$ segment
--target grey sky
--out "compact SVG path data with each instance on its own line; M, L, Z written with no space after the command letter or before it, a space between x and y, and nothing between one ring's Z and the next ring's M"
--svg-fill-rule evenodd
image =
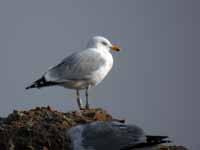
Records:
M24 87L34 80L41 76L44 71L49 67L56 64L67 55L76 50L83 49L90 38L95 35L102 35L106 37L123 48L122 53L113 53L115 62L112 70L108 77L97 87L90 90L90 102L93 106L105 108L114 115L122 118L126 118L129 123L134 123L142 127L147 131L153 134L160 134L169 135L175 143L188 146L195 150L200 146L199 141L200 114L199 89L200 81L199 60L200 18L199 1L191 0L130 0L124 1L120 0L82 1L76 1L72 0L64 1L13 1L0 1L0 66L1 70L0 87L0 116L5 116L14 109L28 109L37 106L45 106L49 105L61 111L66 111L77 109L75 98L75 92L58 87L47 88L40 90L25 91Z

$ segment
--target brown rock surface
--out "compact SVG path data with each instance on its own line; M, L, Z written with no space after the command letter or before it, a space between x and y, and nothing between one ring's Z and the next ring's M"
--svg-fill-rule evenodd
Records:
M53 110L49 107L40 107L42 108L37 107L37 108L26 111L14 111L6 118L0 118L0 150L67 150L68 145L70 141L65 135L65 131L69 128L78 124L82 124L91 122L96 121L101 121L116 120L122 122L125 120L120 120L114 119L105 111L99 108L95 109L76 111L69 112L65 113ZM170 146L161 146L159 150L185 150L184 147Z

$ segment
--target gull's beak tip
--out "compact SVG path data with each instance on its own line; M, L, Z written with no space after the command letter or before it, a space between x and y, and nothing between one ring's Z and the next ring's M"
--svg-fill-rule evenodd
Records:
M111 50L119 52L121 49L120 47L116 45L112 45L111 48Z

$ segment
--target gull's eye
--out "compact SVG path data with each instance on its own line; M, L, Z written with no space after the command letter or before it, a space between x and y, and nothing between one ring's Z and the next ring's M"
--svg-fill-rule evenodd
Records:
M105 46L109 45L105 42L103 41L102 41L102 44Z

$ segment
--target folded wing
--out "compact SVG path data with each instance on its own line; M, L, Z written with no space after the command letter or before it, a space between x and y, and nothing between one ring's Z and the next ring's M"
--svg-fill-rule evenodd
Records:
M45 76L46 80L56 82L64 82L68 80L83 80L89 78L93 72L97 70L104 65L106 61L105 60L101 55L100 53L92 49L89 49L84 51L78 52L76 52L67 57L59 64L49 69L45 74Z

